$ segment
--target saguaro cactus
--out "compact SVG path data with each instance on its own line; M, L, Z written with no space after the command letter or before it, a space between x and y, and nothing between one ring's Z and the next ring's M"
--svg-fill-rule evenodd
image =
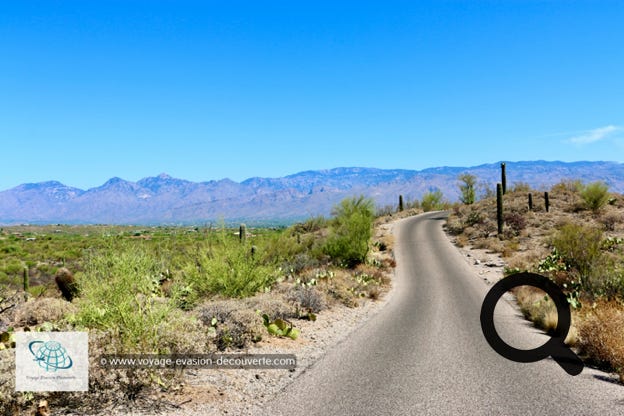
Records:
M498 234L499 238L502 237L503 231L503 188L501 183L497 183L497 218Z
M529 193L528 196L528 206L530 211L534 210L533 209L533 202L532 193Z
M29 271L28 267L25 267L23 271L23 289L25 294L28 293L29 287Z
M545 207L546 212L549 212L550 203L549 202L549 194L550 193L546 192L544 193Z
M501 163L501 177L502 191L503 195L506 194L507 185L506 176L506 165L503 161L503 163Z
M403 195L399 195L399 200L398 211L401 212L404 210L404 206Z
M246 225L244 224L240 224L239 231L239 238L241 243L245 241L246 239Z

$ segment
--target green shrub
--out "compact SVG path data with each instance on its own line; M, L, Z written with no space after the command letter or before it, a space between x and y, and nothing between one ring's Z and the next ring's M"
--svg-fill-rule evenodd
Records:
M128 351L137 352L169 353L162 350L162 333L178 319L175 309L171 303L161 298L157 299L153 296L159 287L157 277L162 268L157 259L143 248L126 244L117 244L113 247L94 252L85 260L85 272L76 276L82 289L81 296L77 301L78 311L73 319L74 323L79 326L104 330L111 333Z
M370 239L372 235L372 227L375 210L374 203L371 199L360 196L361 197L346 198L339 204L335 206L332 213L334 217L330 227L330 234L323 247L324 252L334 260L348 267L353 267L358 264L364 262L368 253Z
M608 186L603 182L597 181L599 182L594 182L583 187L581 191L581 196L587 208L593 211L597 211L601 208L607 203L609 199Z
M440 210L444 208L443 197L443 193L439 190L435 190L424 194L422 198L421 207L425 212L437 210Z
M604 257L601 250L602 240L602 231L598 229L582 225L574 224L566 224L560 229L552 240L552 244L568 267L573 269L578 273L581 284L584 289L589 289L592 282L600 278L599 274L604 264Z
M271 286L275 280L276 271L274 267L265 264L258 259L251 255L251 246L245 243L241 244L238 239L231 238L223 228L217 235L215 241L211 241L209 245L200 246L194 261L186 263L183 268L183 280L186 285L191 285L202 296L208 294L218 294L230 297L246 297Z
M7 263L4 269L4 270L7 275L21 275L23 271L24 267L24 265L20 260L14 259L10 259Z

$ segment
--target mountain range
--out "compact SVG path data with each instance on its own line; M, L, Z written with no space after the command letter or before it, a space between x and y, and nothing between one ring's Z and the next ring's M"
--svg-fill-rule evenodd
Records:
M428 191L441 190L447 200L453 201L458 199L458 174L467 173L475 175L479 182L478 190L492 189L500 179L500 162L471 167L440 167L421 170L411 170L363 168L337 168L329 170L306 171L280 178L251 178L239 183L228 179L203 182L192 182L162 174L133 182L114 177L99 187L83 190L52 181L25 184L0 192L0 224L44 223L84 224L199 224L218 221L234 222L245 221L251 224L289 223L318 215L328 215L333 205L348 196L363 195L373 198L378 207L397 203L400 193L407 201L418 199ZM552 185L565 179L578 179L584 182L601 180L607 183L612 192L624 193L624 164L613 162L565 162L531 161L527 162L506 162L507 179L509 186L519 182L526 183L536 189L547 189Z

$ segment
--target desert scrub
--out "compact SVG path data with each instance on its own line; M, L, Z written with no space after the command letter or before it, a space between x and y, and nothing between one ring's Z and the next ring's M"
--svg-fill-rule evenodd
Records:
M293 286L287 296L287 300L294 304L297 311L297 315L302 316L306 316L311 313L317 313L326 308L327 304L322 292L315 287L300 284Z
M601 250L602 236L602 231L598 229L578 224L568 223L560 228L553 238L551 243L553 247L561 257L568 268L574 274L578 275L578 279L585 290L589 290L592 285L596 285L601 277L596 272L603 271L604 257Z
M243 348L251 342L256 342L261 340L265 331L262 323L262 319L258 311L248 308L241 308L240 301L230 300L214 300L207 303L201 307L198 313L200 319L211 335L217 348L222 351L231 348Z
M278 268L272 265L263 264L251 251L251 243L241 243L230 235L223 228L215 238L203 244L198 243L194 261L185 263L182 269L182 284L196 292L193 296L201 297L212 294L218 294L229 297L247 297L261 290L268 290L276 280Z
M579 326L579 344L581 351L591 359L599 364L605 365L610 368L618 372L620 380L624 382L624 309L621 304L614 302L598 302L584 317Z
M432 211L437 210L444 209L447 204L443 200L443 194L439 189L434 191L430 191L423 195L420 205L424 212Z
M344 199L341 203L334 207L332 213L334 217L330 226L330 234L327 239L323 248L324 252L339 264L349 267L353 267L358 264L364 262L368 253L375 211L374 204L371 199L362 196Z
M51 323L59 321L68 315L76 311L76 307L71 303L59 298L42 297L42 298L31 300L18 306L15 312L14 322L18 325L22 326L33 326L47 322Z
M609 199L608 186L603 182L597 181L584 186L581 191L580 194L587 208L595 212L599 210L607 203Z
M557 328L558 317L556 307L553 301L548 297L546 293L539 289L529 286L521 286L513 290L513 291L522 312L525 318L533 322L536 327L544 330L548 333L552 333Z
M177 332L175 326L193 325L181 311L176 309L171 301L157 296L159 289L158 277L162 266L159 260L142 247L118 242L115 246L93 252L86 259L84 272L77 275L82 291L81 296L75 302L79 310L68 319L78 327L103 330L111 334L113 338L119 340L118 347L124 351L135 352L170 353L175 345L170 345L171 338L166 335Z

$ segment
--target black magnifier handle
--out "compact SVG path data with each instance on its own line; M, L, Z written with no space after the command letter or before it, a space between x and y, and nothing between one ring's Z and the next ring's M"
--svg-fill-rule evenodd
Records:
M581 373L583 369L584 365L582 360L568 347L564 344L560 345L551 355L554 360L570 375L575 376Z

